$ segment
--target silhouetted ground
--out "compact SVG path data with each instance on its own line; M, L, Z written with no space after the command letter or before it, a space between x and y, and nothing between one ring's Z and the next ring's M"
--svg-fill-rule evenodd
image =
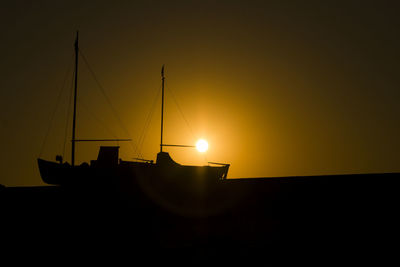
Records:
M92 262L129 260L132 264L142 258L148 263L157 262L165 263L170 260L194 263L206 263L215 261L237 263L260 262L264 265L273 261L312 261L324 263L355 263L375 261L381 264L396 257L398 244L399 182L400 174L384 174L273 178L225 180L221 183L215 195L198 206L188 206L182 203L182 209L155 200L140 191L112 192L102 189L74 189L48 186L44 187L0 187L1 202L2 243L6 249L3 254L14 253L21 256L31 252L38 257L67 261L81 257Z

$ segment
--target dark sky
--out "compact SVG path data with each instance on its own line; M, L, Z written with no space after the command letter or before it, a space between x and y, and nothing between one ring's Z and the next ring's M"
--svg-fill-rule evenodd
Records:
M121 144L121 157L128 160L136 155L134 148L139 141L161 83L159 72L163 63L166 67L166 110L165 143L193 144L201 136L209 141L211 147L205 156L194 150L168 149L173 158L182 164L204 164L207 160L232 163L228 178L400 171L400 108L398 104L400 79L400 18L396 1L115 1L2 1L0 23L2 39L0 45L2 51L0 89L1 185L36 185L41 183L36 162L38 156L50 159L64 152L65 160L70 160L70 142L64 147L66 119L72 72L64 85L63 80L73 63L73 44L76 30L80 30L80 48L114 107L110 107L100 92L95 81L81 59L79 78L77 138L133 138L133 145ZM157 103L141 149L141 156L154 160L159 147L159 107ZM96 158L98 144L78 144L77 163ZM50 133L42 147L59 92L63 88ZM72 137L68 127L67 141Z

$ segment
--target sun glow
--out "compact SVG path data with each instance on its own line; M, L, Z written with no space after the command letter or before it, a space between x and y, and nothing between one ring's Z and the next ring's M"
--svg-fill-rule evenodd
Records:
M206 152L208 149L208 143L207 141L203 139L199 139L196 144L196 149L200 152Z

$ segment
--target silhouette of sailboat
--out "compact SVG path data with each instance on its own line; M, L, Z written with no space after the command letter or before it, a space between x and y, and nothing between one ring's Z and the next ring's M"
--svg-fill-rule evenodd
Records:
M188 185L187 181L202 181L203 184L220 180L226 179L230 164L214 163L210 162L207 166L189 166L176 163L167 152L163 151L163 147L170 146L181 146L179 145L168 145L163 143L163 126L164 104L164 65L161 72L162 80L161 137L160 151L157 155L156 162L150 161L126 161L119 159L119 146L100 146L99 153L96 160L91 160L90 164L86 163L79 165L75 165L75 143L87 141L130 141L125 139L116 139L84 140L76 139L75 133L76 123L76 99L78 84L78 55L79 51L78 42L78 32L75 43L75 73L72 136L72 143L71 164L62 161L61 156L57 156L55 161L50 161L38 158L38 165L41 177L45 183L53 185L60 185L77 187L84 186L97 186L101 185L105 186L133 184L137 180L153 183L161 180L165 182L184 185ZM215 164L218 166L210 166L210 164ZM196 183L188 183L194 185Z

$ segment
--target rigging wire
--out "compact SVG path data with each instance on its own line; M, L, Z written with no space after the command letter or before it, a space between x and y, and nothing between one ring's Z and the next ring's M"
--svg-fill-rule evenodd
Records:
M131 138L131 134L130 133L125 126L125 125L122 121L116 110L112 104L109 98L106 94L104 88L101 84L97 78L97 77L92 69L89 64L83 52L82 53L82 49L81 49L78 51L89 70L101 92L105 98L118 122L123 131L125 131L125 135L126 133L130 139ZM133 145L132 142L128 142L131 144L131 147L134 152L136 149Z
M160 85L157 90L157 93L150 110L148 114L143 128L138 142L137 151L135 151L135 153L139 158L142 157L141 152L142 147L144 143L147 133L147 131L151 123L152 118L154 113L157 102L158 99L161 92L161 85Z
M64 135L64 140L62 156L64 159L66 146L67 134L68 128L70 116L70 114L72 106L72 100L73 90L74 78L75 70L74 70L71 81L70 92L68 103L67 118L65 126Z
M48 136L52 127L53 122L54 120L55 114L59 105L63 91L64 91L66 81L68 76L71 69L72 63L74 61L70 61L70 63L68 67L63 80L62 85L59 92L53 111L51 115L49 124L43 141L41 147L39 154L39 157L41 157L43 153L45 145L47 141ZM71 59L73 56L72 54Z
M195 138L195 135L193 130L185 116L173 92L170 88L165 85L165 89L166 87L169 93L170 92L171 95L173 100L175 103L182 117L190 131L192 135L192 138ZM207 153L204 153L203 155L205 162L208 162L207 155Z
M133 151L136 156L141 157L141 150L145 140L149 126L150 126L155 109L157 101L159 97L160 93L160 86L157 91L158 91L147 117L145 123L138 141L135 148L132 143L133 142L129 142ZM122 121L116 110L112 104L109 98L106 94L104 88L99 81L81 49L80 48L79 52L88 69L100 90L105 99L109 105L114 115L124 132L131 138L131 135L124 123ZM61 89L58 95L55 107L51 116L50 123L40 150L39 157L43 154L44 147L54 120L55 114L59 104L62 94L64 90L67 77L70 72L71 66L73 64L70 64L67 71L65 76L63 82ZM172 91L169 87L165 86L170 93L180 113L191 133L194 138L194 132L183 113L181 108L175 96ZM72 90L70 90L69 102L67 114L67 120L65 128L63 151L62 155L65 156L65 151L70 111L71 110L70 105L72 97ZM104 126L109 133L114 137L116 137L114 133L110 129L106 127L104 123L91 113L91 116L97 120L100 124ZM84 107L87 112L89 109L81 103L80 104ZM72 83L70 88L74 87Z
M165 86L170 93L172 97L172 98L176 105L178 109L178 110L183 118L192 135L193 139L195 137L194 132L190 125L189 125L188 121L184 115L180 106L178 103L178 102L175 97L175 96L172 91L169 87Z
M103 126L106 131L115 139L119 139L117 137L112 130L108 127L107 127L105 123L100 119L92 112L90 110L87 105L82 102L78 99L77 101L82 108L96 121L102 126Z

